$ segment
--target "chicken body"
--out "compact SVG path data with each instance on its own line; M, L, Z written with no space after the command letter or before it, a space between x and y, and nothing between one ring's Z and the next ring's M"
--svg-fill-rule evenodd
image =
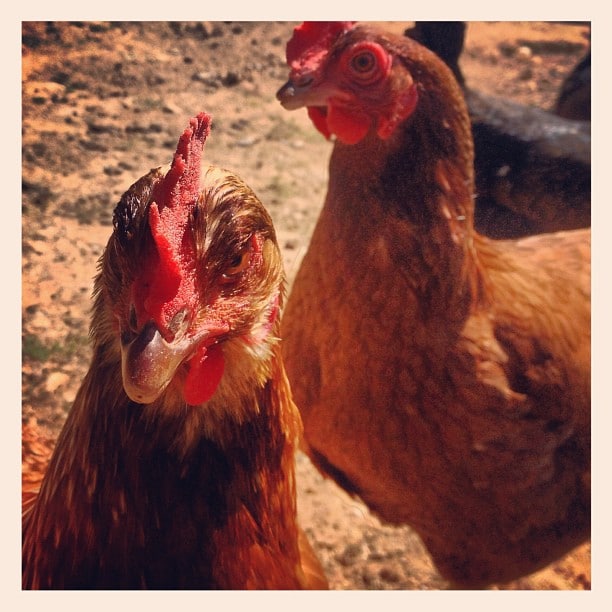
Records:
M417 43L366 26L341 25L324 36L324 52L316 54L312 40L301 50L299 28L287 50L293 73L277 96L288 110L306 106L320 131L337 134L329 168L328 193L310 245L295 280L283 320L283 354L296 401L303 417L306 449L316 465L388 522L410 524L421 536L441 573L457 585L472 587L507 581L538 569L590 536L590 230L550 234L513 241L491 241L473 230L474 203L473 148L468 114L461 91L445 64ZM400 100L415 110L402 119L393 101Z
M293 455L301 429L280 356L277 315L283 299L283 270L271 219L253 192L233 173L203 165L200 186L200 150L208 132L209 117L201 113L182 135L172 166L153 170L126 191L114 213L115 228L98 267L91 332L94 347L92 362L61 433L36 500L23 508L23 589L62 588L265 589L324 588L325 582L315 557L297 526Z

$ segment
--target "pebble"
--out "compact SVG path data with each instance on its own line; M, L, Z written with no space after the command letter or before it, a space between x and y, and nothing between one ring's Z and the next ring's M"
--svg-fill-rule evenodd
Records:
M75 400L78 387L73 387L63 393L62 397L65 402L69 404L72 404Z
M41 310L37 310L29 322L30 328L41 329L48 329L52 327L50 319Z
M391 568L383 567L379 573L380 578L384 581L390 583L396 583L400 581L401 577L398 572Z
M71 378L65 373L61 372L54 372L50 374L45 383L45 390L50 393L54 393L58 388L66 384Z
M224 86L231 87L237 85L240 81L240 75L237 73L232 71L228 71L222 80Z
M256 137L246 137L235 141L235 145L241 147L250 147L256 144L260 139Z
M212 72L200 72L192 75L192 80L197 82L201 82L206 85L212 87L219 87L220 75Z
M167 114L177 114L181 115L182 113L182 109L175 104L166 102L162 107L162 112L166 113Z
M123 172L121 169L115 166L104 166L103 171L106 175L111 176L117 176L122 174Z
M88 121L87 124L88 130L93 134L118 134L120 130L116 125L110 124L106 124L90 121Z
M338 560L343 566L347 566L355 564L363 555L361 542L356 542L347 545L342 553L339 555Z

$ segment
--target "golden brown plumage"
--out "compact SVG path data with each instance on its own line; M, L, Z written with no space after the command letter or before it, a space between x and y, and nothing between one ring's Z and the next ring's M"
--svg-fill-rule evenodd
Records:
M293 453L302 429L280 357L277 314L283 299L283 269L271 219L253 192L235 174L204 165L200 182L200 153L208 131L209 117L201 113L183 134L172 166L153 170L127 190L114 212L115 228L99 264L91 329L93 359L58 440L37 499L23 514L23 588L177 588L267 589L325 588L325 579L297 524Z
M292 75L278 95L285 108L307 106L317 128L338 137L330 160L328 193L309 248L294 283L283 320L283 354L296 401L304 422L306 449L316 464L388 522L411 524L422 537L442 575L459 585L471 587L507 581L543 566L590 536L590 230L582 230L507 241L491 241L473 230L474 203L473 145L468 114L460 88L443 62L415 42L365 26L312 24L300 28L287 48ZM316 28L325 30L317 40Z

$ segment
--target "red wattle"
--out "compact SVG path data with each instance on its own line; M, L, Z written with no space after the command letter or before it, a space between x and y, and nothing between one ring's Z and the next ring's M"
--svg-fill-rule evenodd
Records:
M199 348L195 355L189 362L189 371L185 381L183 393L185 401L191 405L199 405L208 400L213 396L219 384L224 372L224 357L222 349L219 345L214 345L210 347L203 346Z
M370 128L371 120L366 114L349 113L331 103L328 105L327 126L330 132L336 134L337 138L345 144L354 145L363 139L367 134Z
M308 107L307 110L309 118L311 119L317 130L321 132L326 139L328 139L331 137L331 133L328 128L326 112L319 107Z

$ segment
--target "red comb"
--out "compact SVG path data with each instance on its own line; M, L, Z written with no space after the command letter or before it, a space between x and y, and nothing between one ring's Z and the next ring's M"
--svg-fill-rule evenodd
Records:
M152 198L159 208L160 212L167 207L174 210L180 217L184 219L195 203L199 193L200 166L203 148L210 131L211 116L202 112L190 120L189 125L180 136L170 169L164 178L155 185Z
M307 65L311 65L325 55L339 34L350 29L354 25L355 21L339 21L335 22L304 22L295 28L293 35L286 45L286 56L287 62L292 69L298 69Z
M189 230L190 216L199 196L200 186L200 167L203 148L210 130L211 117L203 112L192 119L179 139L170 169L162 180L155 185L149 212L149 224L156 249L151 258L144 267L143 272L134 284L134 300L139 326L152 318L162 330L167 329L169 323L176 313L185 306L192 306L198 296L195 290L195 247L192 234Z

